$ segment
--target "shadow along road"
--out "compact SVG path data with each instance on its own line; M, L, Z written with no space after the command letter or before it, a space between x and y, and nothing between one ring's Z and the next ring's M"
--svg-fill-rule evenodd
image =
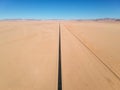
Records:
M12 23L6 21L4 22L0 22L0 74L1 72L0 81L0 89L3 90L119 90L120 88L119 72L115 61L119 59L119 57L114 55L117 51L118 53L120 48L115 45L118 51L113 50L114 54L107 52L110 48L109 47L114 47L114 44L105 48L105 52L97 43L102 41L99 36L97 32L101 33L105 39L105 36L109 30L112 31L112 29L116 30L117 34L114 32L107 36L107 41L110 37L113 38L112 42L115 42L113 37L118 36L119 32L117 27L114 27L120 24L115 24L91 22L76 22L70 21L72 22L60 21L60 27L57 21L21 21L15 22L17 21L11 21ZM103 61L105 65L98 59L95 55L96 55L100 57ZM112 55L112 58L105 59L108 55ZM86 45L96 54L94 55L89 49L85 45ZM84 46L78 39L84 41ZM98 41L94 39L98 35ZM102 32L100 28L105 29L105 33L103 29ZM112 70L110 70L105 66L106 65ZM113 72L117 73L117 77L114 73ZM95 29L92 31L93 27ZM76 36L79 37L78 38L74 37ZM97 51L101 51L101 53ZM108 62L109 59L109 64ZM119 61L118 62L119 65Z

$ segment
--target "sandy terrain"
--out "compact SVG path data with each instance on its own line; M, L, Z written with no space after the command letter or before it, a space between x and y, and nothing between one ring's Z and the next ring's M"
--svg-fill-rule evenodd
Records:
M62 30L62 74L63 90L119 90L120 88L120 79L110 70L102 63L101 62L98 57L97 57L82 43L63 25ZM79 28L81 29L76 29L76 31L79 30L83 29L84 32L84 28ZM114 62L114 59L110 62L112 63L112 61ZM72 31L75 32L73 29L72 27Z
M113 71L114 71L115 74L120 77L120 54L119 56L120 52L120 40L119 42L120 36L120 22L116 23L106 22L78 22L76 23L67 23L66 28L70 30L70 32L71 32L85 44L83 45L86 45L97 57Z
M57 90L58 68L58 24L53 22L16 22L12 21L14 22L0 22L0 90Z
M61 51L62 83L62 90L120 90L120 54L119 56L120 50L120 40L119 42L120 34L120 22L106 22L84 21L61 21L60 26L61 35L61 39L59 39L59 25L58 21L17 21L0 21L0 78L0 90L58 90L58 72L59 61L58 63L59 57L59 40L61 40Z

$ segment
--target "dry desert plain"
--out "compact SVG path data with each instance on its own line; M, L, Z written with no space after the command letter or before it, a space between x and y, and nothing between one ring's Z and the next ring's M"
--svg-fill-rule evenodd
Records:
M88 21L35 21L25 20L21 21L0 21L0 90L60 90L58 82L61 75L62 90L120 90L120 22L110 22L104 21L106 22ZM61 72L59 71L61 67Z

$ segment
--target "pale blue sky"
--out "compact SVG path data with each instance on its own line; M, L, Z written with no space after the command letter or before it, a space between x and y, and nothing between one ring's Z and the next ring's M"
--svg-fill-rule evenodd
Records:
M31 19L86 19L103 18L120 18L120 0L0 0L0 19L16 19L20 18L27 19L33 18Z

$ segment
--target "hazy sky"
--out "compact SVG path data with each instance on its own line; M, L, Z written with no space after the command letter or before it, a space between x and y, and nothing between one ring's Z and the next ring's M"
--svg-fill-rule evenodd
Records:
M27 19L31 18L36 19L85 19L102 18L120 18L120 0L0 0L0 19L15 19L20 18Z

